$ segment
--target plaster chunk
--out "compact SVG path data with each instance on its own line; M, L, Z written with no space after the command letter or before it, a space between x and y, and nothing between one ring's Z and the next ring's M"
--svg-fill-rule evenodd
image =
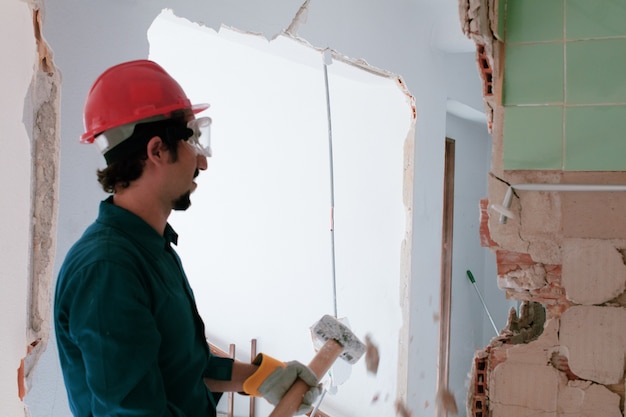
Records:
M623 417L620 408L620 397L603 386L591 383L587 381L570 381L566 386L562 388L559 394L558 406L559 416L570 417L594 417L598 416L609 417Z
M587 305L602 304L617 297L626 290L626 266L622 255L610 240L588 239L565 239L563 243L562 278L562 284L566 291L566 297L575 303Z
M568 360L569 366L573 373L581 378L605 385L622 382L624 375L624 356L626 352L626 344L623 336L626 332L626 309L619 307L573 306L566 310L561 316L560 335L560 344L566 348L569 353Z
M551 366L507 361L496 366L492 373L489 387L491 408L494 416L535 415L556 416L557 407L558 389L561 379L561 374ZM526 414L512 413L496 413L497 408L512 408L521 407Z
M520 269L509 272L498 277L498 284L499 288L504 289L529 290L538 289L543 287L547 284L546 275L546 270L542 264L534 264L529 266L520 266Z

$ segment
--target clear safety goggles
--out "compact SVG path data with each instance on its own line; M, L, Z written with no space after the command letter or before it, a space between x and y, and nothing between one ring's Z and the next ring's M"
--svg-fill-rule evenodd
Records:
M191 120L187 123L187 127L193 131L193 133L186 141L193 147L197 154L203 155L206 157L211 157L212 155L210 131L212 120L210 117L203 117Z

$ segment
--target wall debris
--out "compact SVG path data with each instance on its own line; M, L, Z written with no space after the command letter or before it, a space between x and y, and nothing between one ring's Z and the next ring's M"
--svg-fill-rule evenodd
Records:
M310 0L306 0L299 9L294 18L288 27L285 31L285 33L291 36L297 36L297 32L299 28L302 24L306 23L306 19L307 17L309 4Z
M511 309L508 317L507 324L501 333L506 336L506 342L512 344L528 343L538 338L543 332L544 325L546 320L546 313L544 307L540 303L534 302L530 302L524 301L520 307L520 313L519 318L515 309Z

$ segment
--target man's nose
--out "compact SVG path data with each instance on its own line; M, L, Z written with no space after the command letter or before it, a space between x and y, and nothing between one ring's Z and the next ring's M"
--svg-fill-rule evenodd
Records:
M208 166L208 164L207 157L201 154L198 154L197 157L197 168L200 170L206 170Z

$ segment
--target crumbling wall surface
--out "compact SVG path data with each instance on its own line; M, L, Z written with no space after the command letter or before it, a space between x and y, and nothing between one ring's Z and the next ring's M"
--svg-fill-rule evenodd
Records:
M624 359L626 352L626 309L620 307L574 306L563 313L561 319L560 344L567 348L567 354L569 366L572 372L582 379L606 385L616 384L624 381Z
M491 45L487 50L494 75L494 96L485 97L485 103L493 108L492 129L493 142L491 168L488 180L488 197L480 202L480 243L495 252L498 272L496 284L511 298L545 307L547 320L540 338L530 340L513 331L520 322L513 313L506 329L484 349L476 353L475 358L486 362L487 376L472 370L468 399L467 416L515 417L520 416L624 416L626 336L626 224L623 220L626 192L515 190L515 184L580 184L587 185L626 184L626 172L509 171L503 169L503 108L501 104L501 69L504 65L503 44L494 27L498 14L496 8L507 2L492 0L460 0L461 19L467 35L479 45ZM481 394L478 409L475 392L485 376L488 382L485 393ZM513 191L509 206L505 197L511 186ZM477 66L483 63L477 58Z
M526 312L521 318L513 317L499 337L493 339L490 345L476 353L476 361L482 361L486 376L473 368L467 411L468 416L514 417L523 416L565 417L570 416L602 416L615 417L622 416L624 400L624 355L626 347L623 338L626 309L620 307L572 306L559 317L533 323L532 319L537 313L538 303L524 303ZM530 329L540 324L542 331L539 337ZM484 378L488 381L486 390L482 387Z
M604 222L604 216L583 219L587 226L576 228L582 233L574 234L571 227L564 237L562 220L569 207L552 203L554 199L563 199L558 193L552 193L535 216L551 217L557 226L545 224L545 230L555 230L551 235L538 226L543 220L529 217L530 227L524 224L526 217L518 213L528 211L524 195L512 207L518 217L503 224L498 221L499 213L488 209L490 201L482 201L481 237L481 242L496 252L497 270L497 284L511 298L539 303L545 307L548 320L538 341L518 341L509 330L514 321L509 320L509 326L502 331L502 337L494 339L489 347L489 360L498 365L489 367L488 383L486 400L492 417L539 415L546 416L622 416L624 412L624 374L626 351L626 263L626 240L616 238L614 231L603 237L599 237L592 224ZM548 256L537 253L532 243L543 241L546 248L550 247L555 250ZM475 415L475 409L469 408L468 415ZM595 231L590 234L584 233L585 229ZM536 197L533 201L541 204L540 198ZM523 241L528 241L527 245L519 245Z
M496 20L494 14L496 11L492 0L459 0L459 15L461 24L461 28L464 34L475 42L477 46L476 50L479 72L483 86L483 93L486 117L489 131L492 131L494 124L494 111L497 105L494 94L495 85L494 84L499 78L500 69L496 65L495 58L499 56L498 44L495 40L495 31L491 24L492 21Z
M604 304L620 296L626 289L626 266L624 261L623 248L626 248L626 241L616 241L608 239L563 239L562 243L563 259L562 284L568 299L577 304L587 305Z
M23 119L26 126L26 132L30 138L31 160L30 231L31 243L30 248L27 295L27 316L25 356L18 370L18 395L22 401L28 391L29 383L37 361L45 349L50 335L51 289L55 256L58 195L60 133L60 75L53 62L52 53L42 34L42 27L44 14L42 2L34 0L29 3L36 49L36 58L33 75L27 96Z
M567 378L554 367L548 365L554 346L558 344L558 319L545 320L545 316L541 315L541 305L537 303L525 302L519 318L514 311L510 315L508 324L499 337L493 339L490 345L482 351L477 352L476 357L486 361L485 369L487 369L487 389L486 398L482 400L487 403L488 412L482 412L482 416L514 416L529 415L556 416L558 392L560 386L566 384ZM475 401L468 401L467 416L479 416ZM472 386L468 398L471 398Z

